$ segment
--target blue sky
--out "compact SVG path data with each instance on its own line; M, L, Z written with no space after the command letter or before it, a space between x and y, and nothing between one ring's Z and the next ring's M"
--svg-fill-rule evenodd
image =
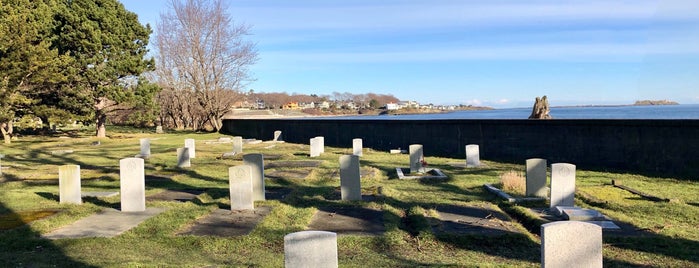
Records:
M260 61L250 69L257 80L245 87L259 92L279 92L327 95L337 92L392 94L402 100L415 100L422 103L483 105L495 107L530 107L536 96L547 95L552 105L629 104L641 99L670 99L684 104L699 103L699 0L633 0L629 1L591 0L568 1L478 0L393 0L383 1L367 0L347 1L229 0L229 12L236 23L245 23L252 26L250 40L257 43ZM167 10L169 0L122 0L127 9L138 14L142 23L150 23L155 30L160 13Z

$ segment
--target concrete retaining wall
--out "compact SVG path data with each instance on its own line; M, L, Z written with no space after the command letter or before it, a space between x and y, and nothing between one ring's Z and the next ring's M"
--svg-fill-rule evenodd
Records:
M308 144L310 138L323 135L327 146L352 148L352 138L362 138L364 147L379 150L386 150L400 148L407 149L410 144L424 144L425 156L442 156L465 159L465 144L480 144L481 159L525 164L527 158L546 158L549 163L566 162L576 164L580 169L625 171L656 176L676 177L699 180L699 120L486 120L359 120L325 119L225 119L222 133L264 140L272 140L274 130L283 130L283 139L288 142Z

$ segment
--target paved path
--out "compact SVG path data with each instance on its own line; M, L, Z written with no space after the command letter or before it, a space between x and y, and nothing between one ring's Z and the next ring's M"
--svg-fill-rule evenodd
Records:
M100 212L79 220L69 225L60 228L50 233L43 235L43 238L50 239L78 238L95 237L112 237L117 236L135 227L145 220L165 211L165 208L148 208L142 212L122 212L115 209L106 209Z

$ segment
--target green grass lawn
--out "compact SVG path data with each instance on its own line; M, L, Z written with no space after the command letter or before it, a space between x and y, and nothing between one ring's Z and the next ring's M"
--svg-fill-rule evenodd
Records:
M381 195L373 201L342 202L334 195L339 187L338 157L351 152L351 148L326 147L326 153L315 159L323 161L305 180L277 178L267 180L266 186L287 188L292 191L284 200L257 201L255 206L268 206L273 209L248 236L224 238L176 235L197 219L228 204L228 167L242 164L241 160L221 158L222 153L232 151L232 144L206 144L206 140L214 140L225 135L182 132L155 134L148 130L110 128L111 136L95 145L90 133L72 132L68 135L22 137L10 145L0 144L3 177L0 183L0 267L153 267L283 267L283 235L305 229L319 206L360 206L381 209L386 232L379 236L338 236L339 263L341 267L404 267L427 266L468 267L539 267L540 243L537 233L525 230L537 230L540 223L526 207L546 207L541 203L514 205L504 203L483 189L482 184L498 184L500 174L511 170L524 171L524 158L521 165L484 161L485 167L470 169L454 167L448 164L464 161L460 155L449 158L425 156L429 165L440 169L450 177L444 181L397 180L395 167L408 167L408 155L398 155L366 149L360 161L362 168L374 168L374 175L362 178L362 193ZM629 173L624 174L583 170L578 167L576 205L597 210L621 222L632 225L639 235L604 238L603 254L606 267L646 266L657 267L684 267L699 266L699 183L668 178L655 178ZM85 198L83 205L63 205L58 203L58 166L66 164L81 165L82 191L119 191L119 160L139 154L139 138L151 138L152 157L146 160L146 175L163 179L146 182L146 195L154 194L167 189L206 189L193 202L148 201L148 207L167 207L167 211L147 220L137 227L117 237L51 240L41 239L41 235L108 207L119 208L119 197ZM448 235L433 233L430 224L439 205L479 206L505 213L517 221L516 228L524 233L500 236L466 235ZM309 145L285 143L277 144L263 143L245 146L245 152L279 156L279 160L308 160ZM190 169L176 168L176 148L183 147L185 138L196 138L196 156ZM670 198L671 202L652 202L610 185L613 178L635 189L664 198ZM67 154L57 154L58 150L73 150Z

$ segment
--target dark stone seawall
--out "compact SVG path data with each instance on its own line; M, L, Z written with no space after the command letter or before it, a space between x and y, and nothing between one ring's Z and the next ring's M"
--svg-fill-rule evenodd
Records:
M581 169L598 170L612 170L666 177L675 177L699 181L699 120L484 120L353 120L331 119L226 119L223 124L222 133L264 140L272 140L274 130L281 130L285 141L307 145L311 137L324 136L326 146L352 148L352 138L362 138L364 147L379 150L386 150L400 148L407 149L410 144L423 144L425 156L441 156L465 159L465 144L479 144L481 159L524 164L527 158L545 158L550 163L565 162L575 164Z

